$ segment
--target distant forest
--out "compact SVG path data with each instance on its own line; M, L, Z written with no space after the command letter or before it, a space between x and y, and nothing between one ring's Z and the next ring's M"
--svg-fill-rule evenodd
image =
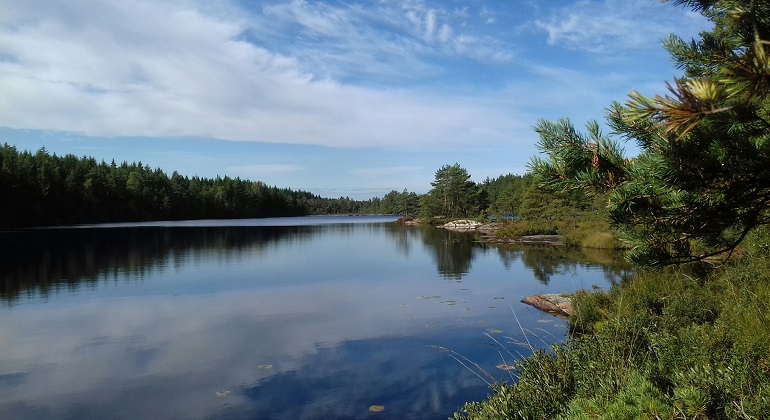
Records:
M0 211L0 228L163 220L186 220L346 214L398 214L410 216L425 212L425 197L412 192L393 190L381 198L377 197L366 200L355 200L348 197L324 198L308 192L266 185L262 182L226 177L208 178L182 176L175 171L170 176L159 168L153 169L139 162L132 163L98 162L92 157L58 156L43 148L35 152L19 151L12 145L5 144L0 147L0 197L4 198ZM515 214L523 191L530 183L528 176L506 175L474 185L472 214Z
M0 149L0 197L4 198L0 211L0 228L110 222L134 222L139 221L238 218L377 212L378 203L371 201L357 201L347 198L332 199L322 198L308 192L268 186L261 182L228 177L212 179L183 176L175 172L169 176L160 169L153 169L141 163L98 162L93 158L68 155L61 157L41 149L34 154L27 151L19 152L15 147L5 144Z

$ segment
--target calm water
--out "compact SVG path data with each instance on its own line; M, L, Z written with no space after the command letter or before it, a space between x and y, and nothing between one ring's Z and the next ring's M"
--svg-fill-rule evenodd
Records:
M165 418L290 419L335 418L447 418L466 401L482 399L490 392L478 368L468 369L455 359L464 356L498 380L511 380L510 374L495 366L530 353L520 343L527 339L540 348L564 338L566 324L518 302L527 295L606 286L627 272L604 255L567 254L561 250L486 246L477 242L475 236L430 228L403 228L382 217L315 217L96 226L0 233L0 419L107 419ZM383 405L383 412L369 412L371 405Z

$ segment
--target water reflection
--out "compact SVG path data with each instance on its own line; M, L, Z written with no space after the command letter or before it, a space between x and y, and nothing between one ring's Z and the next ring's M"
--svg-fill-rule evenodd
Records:
M544 285L548 284L553 275L564 275L568 273L575 273L581 268L591 268L603 271L607 282L611 284L628 280L634 275L635 271L632 265L618 252L596 249L586 249L546 246L500 245L496 247L503 265L510 267L514 262L520 259L531 271L533 276Z
M189 260L199 259L205 255L215 255L226 260L259 253L262 249L278 242L296 243L307 240L322 229L316 226L269 227L167 227L88 229L65 229L0 232L0 252L5 261L0 268L0 298L11 300L26 292L35 291L44 296L59 290L72 290L78 286L87 286L101 279L114 279L126 277L140 279L159 266L174 265L179 266Z
M469 272L474 256L474 252L481 247L474 233L459 232L442 229L429 228L422 228L422 238L425 248L431 251L438 272L446 278L458 280L462 279L464 275Z
M229 263L258 255L270 247L290 247L309 240L322 232L332 231L339 235L348 236L361 229L386 234L406 257L419 246L430 253L438 273L448 279L461 280L471 269L473 261L479 255L494 250L507 269L519 260L532 271L533 276L545 285L549 283L551 276L575 271L578 266L588 266L603 270L607 279L613 281L629 277L634 270L622 258L604 251L548 247L489 245L479 243L477 235L432 228L407 228L391 224L340 224L332 225L294 226L147 227L121 227L102 229L65 229L0 232L0 255L4 255L4 263L0 267L0 299L14 301L21 294L38 293L43 296L61 290L73 291L80 287L94 287L98 281L130 278L141 279L157 267L172 266L179 268L188 261L194 261L213 256L221 263Z
M548 249L487 246L473 235L428 228L404 228L391 223L340 223L302 226L159 226L45 230L0 233L4 264L0 265L3 304L0 308L0 411L4 419L67 418L286 418L447 418L466 401L482 399L489 391L486 384L452 358L430 346L446 347L473 360L500 380L511 379L496 367L507 350L527 355L519 345L526 330L530 341L544 347L563 338L565 324L518 302L528 294L569 291L620 280L625 268L591 262L606 257ZM383 413L369 414L370 405L385 405Z

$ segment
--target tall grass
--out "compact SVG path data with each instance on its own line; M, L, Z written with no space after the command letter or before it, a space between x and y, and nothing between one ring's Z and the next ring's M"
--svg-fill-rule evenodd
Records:
M518 365L518 383L494 385L494 392L486 401L469 403L454 418L485 419L518 418L600 419L673 418L758 419L770 418L770 259L761 239L754 248L747 246L744 258L701 277L683 269L664 272L642 272L632 281L615 286L608 292L577 293L573 300L577 313L570 322L571 333L564 344L554 346L550 352L538 352Z
M569 221L562 219L553 220L533 219L523 219L508 223L496 233L499 238L515 238L530 235L563 235L566 244L591 249L621 249L623 246L602 215L587 214L578 218L574 218Z

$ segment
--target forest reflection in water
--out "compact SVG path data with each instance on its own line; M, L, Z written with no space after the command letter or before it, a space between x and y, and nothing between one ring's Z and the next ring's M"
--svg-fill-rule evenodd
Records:
M609 257L555 248L520 248L479 243L477 235L430 228L401 227L386 217L246 221L50 229L0 233L4 264L0 265L0 334L4 351L0 353L0 412L7 419L64 418L276 418L280 419L365 418L371 405L385 406L378 418L448 418L463 402L481 399L490 391L485 383L439 348L449 349L471 359L499 380L512 380L508 372L495 369L503 355L526 355L529 350L518 346L526 338L542 349L563 339L567 324L518 302L525 295L607 286L629 274L632 268Z
M332 231L342 235L362 229L361 225L341 223L332 225L263 226L137 227L48 229L0 232L0 255L4 256L4 263L0 268L0 299L12 301L22 294L38 293L44 296L62 289L72 290L82 286L92 285L100 280L141 279L158 267L180 265L191 259L214 258L224 262L254 257L265 249L292 245ZM548 284L551 276L574 271L579 265L601 269L609 282L626 279L633 273L632 267L619 255L608 251L547 246L491 245L481 243L476 234L425 227L404 227L389 223L374 224L364 227L384 233L391 238L399 251L408 256L417 244L430 252L438 273L448 279L461 280L469 271L476 257L490 252L497 253L503 265L508 268L519 259L541 283Z

